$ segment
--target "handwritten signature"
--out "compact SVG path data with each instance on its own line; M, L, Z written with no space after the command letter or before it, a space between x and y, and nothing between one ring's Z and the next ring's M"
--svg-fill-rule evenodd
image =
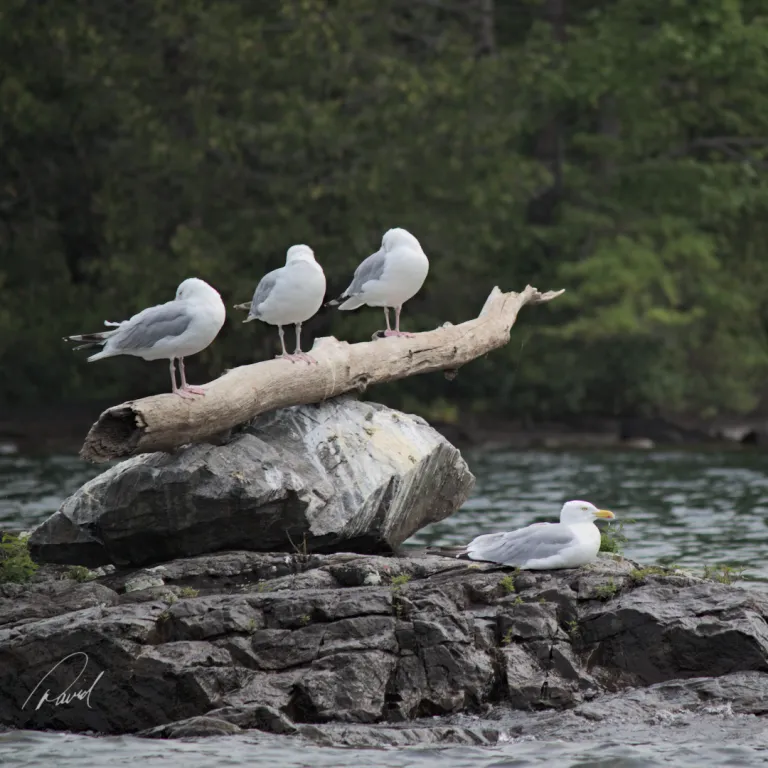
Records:
M88 655L84 652L74 652L63 658L50 670L43 677L27 698L21 708L23 710L47 678L62 664L68 660L77 657L83 657L83 665L76 677L60 694L52 697L50 689L46 688L34 709L38 711L44 703L51 703L55 706L69 704L74 700L84 700L90 709L90 696L100 679L105 674L102 670L89 687L76 690L71 690L83 674L88 664Z

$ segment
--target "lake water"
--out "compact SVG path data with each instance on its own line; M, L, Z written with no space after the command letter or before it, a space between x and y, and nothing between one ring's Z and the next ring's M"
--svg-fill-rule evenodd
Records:
M625 523L626 555L643 563L671 563L701 571L705 565L725 564L745 569L745 587L768 590L768 455L758 452L629 451L539 452L478 451L466 455L478 481L471 498L457 514L416 534L413 544L459 544L476 535L555 518L563 501L579 497L614 511ZM79 735L18 732L0 734L0 765L96 768L142 763L145 767L183 765L187 768L256 765L297 768L305 766L451 768L522 768L545 765L549 768L641 768L657 766L747 766L768 764L768 737L760 717L726 715L712 723L696 718L666 726L619 723L567 739L529 736L490 747L461 747L370 750L324 748L256 732L228 738L165 742L126 737L97 738ZM28 458L0 455L0 528L31 528L57 509L63 498L101 470L72 457Z
M695 569L724 563L745 569L746 582L768 582L768 454L756 451L712 452L674 451L503 452L479 451L467 453L467 459L478 480L471 497L458 513L446 520L423 529L409 541L414 544L461 544L481 533L508 530L534 522L556 519L561 504L568 499L585 499L615 512L628 539L624 554L643 563L673 563ZM63 500L87 480L104 470L73 457L30 458L0 455L0 527L31 529L55 511Z

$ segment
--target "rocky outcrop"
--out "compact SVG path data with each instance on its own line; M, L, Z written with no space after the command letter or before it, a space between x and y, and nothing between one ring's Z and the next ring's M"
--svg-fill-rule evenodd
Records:
M414 718L508 711L573 711L596 723L615 696L624 696L630 711L653 710L642 692L657 684L690 702L733 695L735 707L756 707L768 673L768 600L752 592L679 573L640 571L632 562L605 557L579 570L532 573L437 557L404 558L339 554L266 554L237 551L173 561L153 568L110 573L85 583L53 579L63 568L43 567L35 585L0 587L0 723L16 727L123 732L138 731L157 736L220 734L251 728L347 743L407 740ZM445 739L493 739L493 728L458 732L448 724ZM736 673L760 673L740 696Z
M260 417L227 438L220 445L200 444L188 446L173 454L162 453L144 454L125 461L86 483L32 534L30 550L37 561L94 566L106 564L142 565L228 549L315 552L352 551L365 553L390 552L423 526L451 515L466 499L474 480L459 452L421 418L346 397L318 404L283 409Z

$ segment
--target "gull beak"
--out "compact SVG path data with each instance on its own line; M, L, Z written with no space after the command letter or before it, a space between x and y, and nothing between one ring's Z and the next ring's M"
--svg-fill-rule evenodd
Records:
M609 510L599 510L594 513L595 518L608 519L615 519L615 516L613 512Z

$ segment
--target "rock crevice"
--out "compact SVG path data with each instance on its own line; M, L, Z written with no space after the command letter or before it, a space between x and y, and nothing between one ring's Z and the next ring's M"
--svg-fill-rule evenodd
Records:
M596 564L572 571L512 574L495 566L438 558L236 552L169 561L157 567L113 572L83 584L55 578L65 569L46 565L32 586L0 586L0 722L9 726L114 732L190 733L195 723L207 733L254 727L288 734L305 728L410 723L414 718L488 712L490 706L525 711L578 710L620 692L686 679L768 671L768 600L745 590L673 573L638 579L632 562L603 556ZM40 688L24 706L40 679L69 654L87 655L87 666L74 688L87 687L102 673L90 695L90 708L78 700L67 706L38 705ZM67 661L45 680L53 696L65 689L79 669Z

